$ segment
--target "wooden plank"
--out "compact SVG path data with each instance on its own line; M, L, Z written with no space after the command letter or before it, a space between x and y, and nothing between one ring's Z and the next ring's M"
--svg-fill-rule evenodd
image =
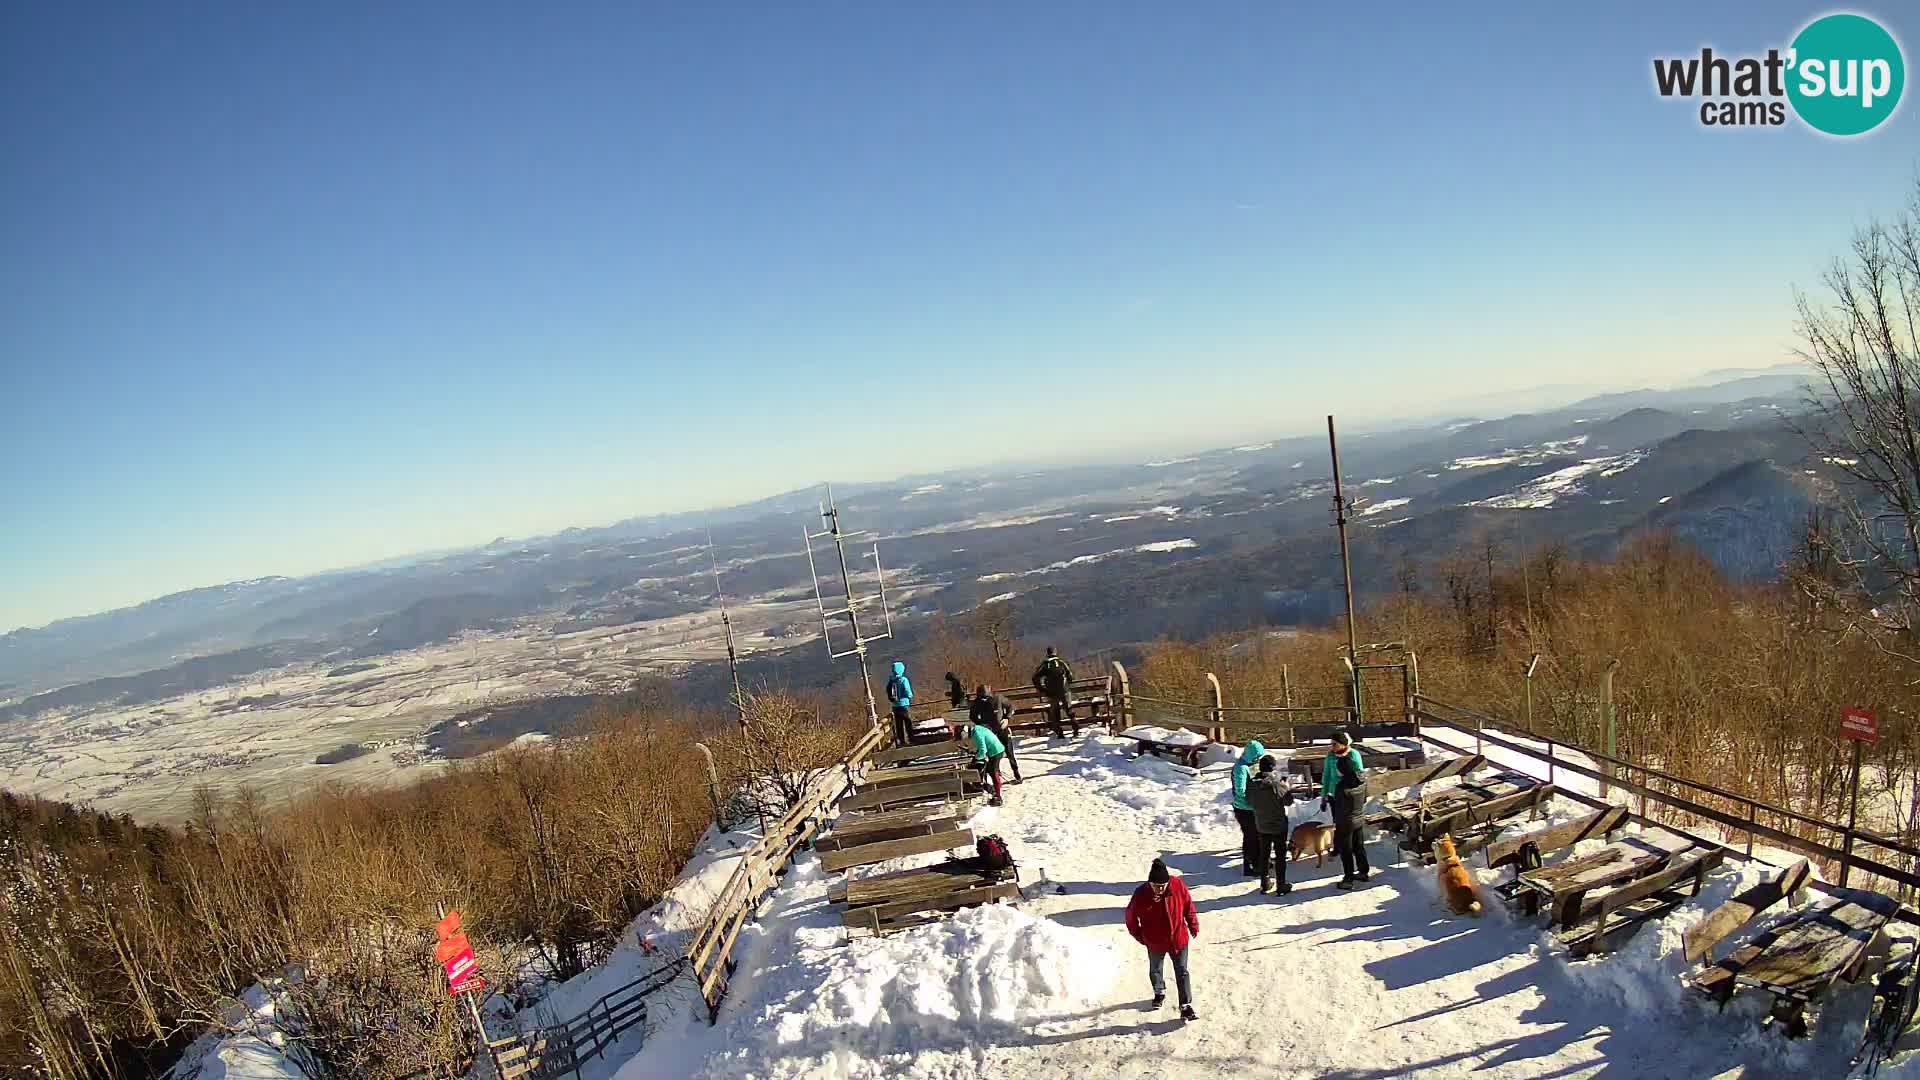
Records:
M1697 884L1701 876L1723 863L1725 850L1715 847L1702 850L1696 849L1671 858L1665 867L1643 877L1636 878L1597 894L1595 890L1588 890L1581 895L1577 903L1568 903L1561 912L1563 929L1572 929L1591 918L1604 917L1612 911L1671 888L1686 878L1695 878Z
M1831 897L1800 918L1765 950L1759 958L1736 975L1740 984L1761 986L1806 1002L1817 999L1843 973L1855 963L1899 908L1895 900L1859 890L1835 890Z
M957 798L965 794L963 779L957 774L949 778L901 786L878 788L857 793L843 800L840 805L843 810L893 807L919 801L944 797Z
M868 759L874 766L890 766L953 754L961 753L961 744L956 740L949 739L941 742L918 744L892 748L874 753Z
M995 900L1018 898L1018 886L1009 882L958 889L940 896L848 909L843 916L844 925L852 928L887 929L887 923L898 918L932 911L944 911L987 903Z
M1556 931L1555 937L1575 957L1585 957L1597 952L1611 951L1616 944L1623 942L1647 923L1661 917L1681 904L1687 897L1671 889L1639 900L1610 912L1609 920L1603 924L1598 921L1582 924L1570 930Z
M1473 772L1485 766L1488 762L1482 755L1462 756L1431 764L1367 776L1367 788L1370 794L1382 795L1424 783ZM1363 761L1367 760L1363 749Z
M939 874L947 877L977 875L969 866L952 863L871 874L861 877L844 877L835 880L829 887L829 901L835 903L848 903L850 890L858 886L857 896L872 896L888 882L899 879Z
M822 853L821 865L827 872L838 872L849 868L907 856L950 850L956 848L972 848L975 842L972 830L962 828L934 834L883 841Z
M1008 879L1009 875L982 873L971 861L957 860L932 867L923 868L919 873L850 880L843 904L851 908L937 897L959 889L995 884Z
M862 781L860 786L864 791L882 787L894 787L931 781L959 774L961 766L957 761L920 765L901 766L872 770Z
M1517 861L1521 850L1527 843L1534 843L1543 857L1592 837L1608 835L1626 825L1628 810L1623 806L1612 806L1581 818L1548 828L1497 841L1486 848L1487 868L1497 868Z
M1707 957L1718 943L1747 925L1763 912L1786 897L1795 894L1804 887L1810 876L1810 863L1802 860L1785 870L1777 877L1750 888L1718 907L1701 922L1686 932L1684 939L1686 960L1690 965Z
M963 823L947 803L931 808L937 815L922 821L905 823L878 829L864 830L853 834L837 833L817 841L813 848L818 852L832 852L879 842L940 833L959 827ZM922 807L912 807L916 812Z
M832 832L828 839L844 839L866 833L908 825L920 824L960 812L956 804L941 802L924 802L889 810L874 810L841 814L832 823Z
M1464 828L1494 822L1550 801L1557 791L1553 784L1542 784L1531 788L1524 788L1430 818L1420 824L1417 835L1418 842L1424 846L1443 833L1460 831Z

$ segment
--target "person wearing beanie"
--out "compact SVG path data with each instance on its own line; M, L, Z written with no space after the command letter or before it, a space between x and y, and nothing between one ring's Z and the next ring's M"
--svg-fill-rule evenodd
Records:
M1148 950L1150 983L1153 993L1153 1008L1163 1007L1166 998L1164 972L1165 961L1171 956L1183 1021L1197 1020L1192 1004L1188 959L1190 940L1199 934L1200 928L1192 898L1182 879L1171 875L1163 860L1156 858L1152 863L1147 881L1136 889L1125 911L1125 923L1128 933Z
M1258 833L1258 857L1262 870L1260 892L1264 894L1270 891L1283 896L1292 891L1287 879L1288 842L1290 825L1288 811L1295 797L1277 768L1277 761L1271 754L1260 758L1257 775L1246 786L1246 799L1251 807Z
M1253 767L1265 754L1265 747L1256 738L1248 741L1231 770L1231 807L1242 834L1243 876L1264 877L1263 860L1259 851L1259 834L1251 806L1247 800L1247 789Z
M1367 797L1361 755L1353 745L1351 735L1344 729L1334 732L1332 748L1326 757L1321 778L1322 808L1331 810L1335 850L1342 859L1343 876L1335 885L1349 891L1357 884L1370 880L1370 868L1364 843L1364 808Z

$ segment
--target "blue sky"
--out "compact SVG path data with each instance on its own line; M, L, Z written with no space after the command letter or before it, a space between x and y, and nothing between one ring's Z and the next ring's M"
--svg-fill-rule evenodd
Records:
M169 590L745 499L825 478L866 479L997 460L1121 456L1309 429L1327 411L1357 424L1510 388L1561 382L1640 383L1788 358L1793 284L1811 284L1857 223L1897 210L1912 187L1920 129L1912 102L1871 137L1843 142L1788 129L1703 130L1692 105L1654 96L1651 57L1779 46L1823 7L1761 4L1603 6L1588 16L1522 5L1455 16L1424 7L1289 11L1278 5L682 5L427 4L4 6L0 28L0 629L134 602ZM1863 7L1909 44L1920 34L1903 13Z

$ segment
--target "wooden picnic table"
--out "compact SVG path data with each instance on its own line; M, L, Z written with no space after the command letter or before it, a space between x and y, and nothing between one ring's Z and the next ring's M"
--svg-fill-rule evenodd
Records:
M1739 984L1763 988L1800 1005L1819 999L1840 977L1854 971L1899 907L1896 900L1863 890L1840 889L1775 935L1758 956L1741 965L1734 977Z
M961 768L960 759L924 764L897 765L870 770L859 785L864 789L891 787L935 781L958 774Z
M1464 779L1452 787L1421 798L1382 803L1382 810L1392 818L1404 823L1423 815L1428 818L1440 818L1538 785L1532 778L1510 773L1502 773L1482 780Z
M1556 924L1566 924L1571 909L1580 903L1588 891L1626 883L1660 870L1679 852L1691 845L1677 836L1667 843L1656 843L1641 836L1611 843L1592 853L1519 874L1516 879L1526 914L1536 914L1545 900Z

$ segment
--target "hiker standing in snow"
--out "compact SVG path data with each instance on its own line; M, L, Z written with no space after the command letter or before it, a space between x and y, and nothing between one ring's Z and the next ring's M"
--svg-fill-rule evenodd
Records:
M1242 837L1243 876L1263 877L1264 867L1259 832L1253 809L1247 798L1247 790L1252 768L1265 754L1265 747L1257 740L1249 740L1231 770L1231 802L1234 816L1239 825Z
M909 710L913 695L911 683L906 674L904 663L897 660L892 663L892 674L887 683L885 690L892 709L894 744L903 747L911 742L912 726Z
M945 674L948 698L951 708L957 709L967 705L967 695L961 680L954 672L948 670Z
M1336 886L1350 891L1357 883L1370 881L1370 869L1364 842L1364 809L1366 794L1362 759L1348 732L1342 728L1334 733L1332 750L1326 756L1321 779L1322 809L1331 809L1335 849L1342 861L1343 876Z
M1045 657L1035 671L1032 684L1048 702L1049 722L1054 738L1065 737L1064 725L1070 723L1073 737L1078 738L1080 733L1077 719L1072 716L1070 699L1071 669L1052 647L1048 647Z
M1157 857L1152 864L1147 882L1136 889L1125 911L1125 923L1128 933L1148 950L1150 983L1153 993L1152 1008L1161 1008L1165 1002L1164 961L1172 957L1182 1020L1197 1020L1193 1007L1188 961L1190 939L1199 935L1200 927L1190 894L1182 879L1171 876L1164 862Z
M990 806L1003 806L1002 785L999 770L1000 763L1006 756L1006 748L990 729L982 725L969 723L961 727L961 746L972 755L976 768L980 770L982 786L990 783L993 794L989 801Z
M1022 776L1015 752L1015 745L1008 722L1012 714L1012 706L985 684L978 686L969 708L969 720L974 724L986 727L1001 741L1005 748L1006 759L1013 772L1013 781L1016 785L1022 782Z
M1246 786L1246 797L1256 821L1259 862L1262 870L1260 890L1262 894L1272 891L1277 895L1288 895L1291 890L1287 875L1289 820L1287 808L1293 804L1294 797L1282 774L1278 772L1276 759L1269 754L1260 758L1257 775Z

